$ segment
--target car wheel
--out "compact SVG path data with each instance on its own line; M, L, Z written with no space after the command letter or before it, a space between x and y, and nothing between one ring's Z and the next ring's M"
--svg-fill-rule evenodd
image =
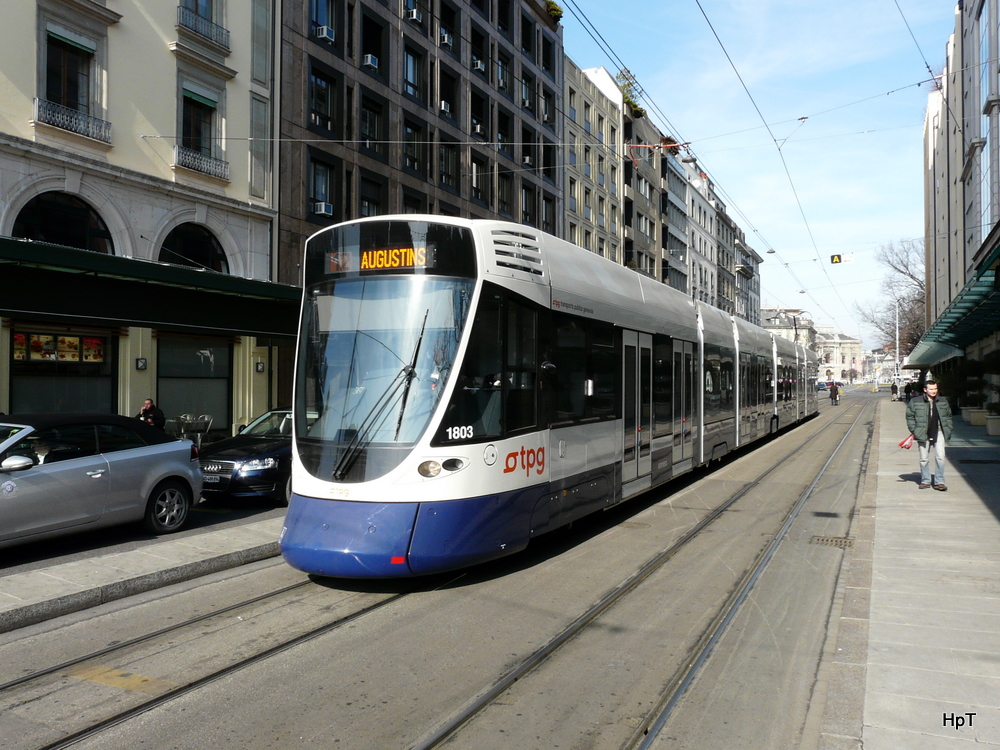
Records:
M180 530L186 522L191 505L191 492L181 481L169 480L160 483L154 489L147 503L144 521L146 528L156 534L170 533Z
M284 506L288 506L292 495L292 480L290 474L286 481L284 491L283 499L281 503Z

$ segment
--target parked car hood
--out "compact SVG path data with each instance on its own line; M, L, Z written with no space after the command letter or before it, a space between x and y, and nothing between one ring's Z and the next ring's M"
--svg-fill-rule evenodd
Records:
M223 460L236 460L251 456L256 456L290 450L292 441L290 437L252 436L237 435L202 447L200 454L201 459L213 458Z

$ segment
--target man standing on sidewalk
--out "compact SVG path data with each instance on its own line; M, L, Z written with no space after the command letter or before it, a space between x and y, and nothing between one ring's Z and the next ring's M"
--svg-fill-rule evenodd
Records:
M951 438L953 427L952 416L949 404L944 398L938 398L938 384L932 380L927 380L924 386L924 395L911 398L906 409L906 418L907 426L918 442L920 459L921 478L919 488L924 489L931 487L930 458L930 450L934 451L935 457L934 488L941 491L947 491L944 479L945 445Z

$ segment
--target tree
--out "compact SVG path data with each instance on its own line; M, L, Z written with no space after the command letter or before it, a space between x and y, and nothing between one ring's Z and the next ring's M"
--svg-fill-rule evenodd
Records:
M878 332L881 345L892 350L896 342L896 310L898 301L899 344L899 357L907 356L916 345L926 330L925 315L926 290L925 283L925 257L923 240L901 240L898 244L892 243L883 246L877 251L876 260L887 269L881 283L879 299L861 303L855 302L855 309L864 321Z

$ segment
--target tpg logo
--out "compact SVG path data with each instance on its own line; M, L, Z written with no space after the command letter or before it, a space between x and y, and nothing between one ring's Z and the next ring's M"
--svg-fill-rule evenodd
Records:
M511 473L519 469L524 470L527 476L529 476L533 468L539 476L544 473L545 463L545 451L544 447L526 449L523 445L519 451L512 452L507 455L505 460L504 473Z

